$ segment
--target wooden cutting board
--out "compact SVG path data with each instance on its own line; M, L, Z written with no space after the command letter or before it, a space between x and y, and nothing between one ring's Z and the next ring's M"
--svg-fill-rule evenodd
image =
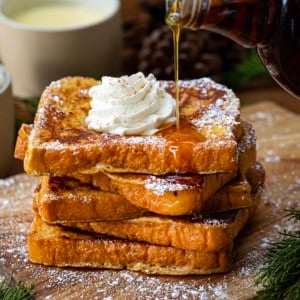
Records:
M299 208L300 190L300 117L271 103L266 102L243 108L242 117L253 124L256 129L258 138L258 159L264 166L267 172L266 187L260 207L251 222L240 234L235 243L237 253L232 272L223 275L174 277L164 276L150 276L139 273L124 271L96 270L67 268L63 269L34 265L27 261L26 237L33 215L31 209L32 193L37 183L37 179L24 174L19 175L0 181L0 266L11 272L16 279L21 279L28 283L35 282L36 299L203 299L248 299L255 294L257 288L254 284L255 277L263 261L263 255L269 242L278 237L277 231L285 229L291 230L293 226L284 217L284 209L294 207Z

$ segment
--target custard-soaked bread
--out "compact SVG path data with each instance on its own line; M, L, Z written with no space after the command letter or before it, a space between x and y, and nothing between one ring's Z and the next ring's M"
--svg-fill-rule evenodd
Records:
M145 213L146 210L133 205L122 196L114 193L106 192L102 191L98 188L85 184L79 182L79 181L67 178L54 177L42 176L40 187L35 194L38 203L37 207L43 220L45 220L50 223L54 223L66 221L76 221L111 220L126 219L141 216Z
M41 181L41 187L36 191L34 203L42 219L49 223L84 222L93 221L126 219L133 218L144 215L148 211L133 205L122 196L117 194L102 191L98 188L80 182L69 178L55 177L44 176ZM203 207L203 210L210 213L230 210L247 207L251 206L252 201L250 192L254 192L263 185L264 179L261 175L263 171L259 166L254 166L255 170L247 172L247 180L239 176L226 185L210 198ZM248 179L252 183L253 187L248 183Z
M17 138L14 151L14 156L15 158L20 160L24 160L28 147L28 140L32 130L33 126L33 124L30 125L26 124L22 124L20 128L19 129Z
M204 175L190 173L177 175L171 174L160 176L137 174L104 173L100 172L89 175L76 172L68 175L78 179L83 182L99 187L104 191L116 193L120 194L134 205L159 214L168 215L180 215L188 213L193 210L201 210L207 201L213 194L237 175L236 171L227 173ZM238 145L238 168L240 174L245 175L250 166L254 164L256 159L256 140L255 133L251 125L242 121L242 136ZM26 147L26 134L30 133L30 127L24 124L20 129L15 152L18 159L23 159L22 154L27 151L19 148Z
M76 223L64 222L64 226L75 228L95 233L99 233L135 241L141 241L156 245L169 246L182 249L198 251L218 251L226 246L233 241L233 240L244 226L257 207L260 200L262 189L258 189L255 193L252 193L252 202L250 207L216 214L211 213L201 214L199 211L189 215L174 217L161 216L151 214L138 218L119 221L86 222Z
M204 213L219 212L224 212L237 209L246 208L250 207L253 212L257 206L257 202L253 203L253 198L255 201L259 201L262 192L265 184L265 171L262 165L258 161L248 169L246 175L246 179L241 174L221 189L206 202L203 211Z
M135 205L156 213L164 215L181 215L186 214L193 210L203 210L206 202L223 186L238 175L236 172L228 172L230 173L214 174L209 175L191 174L171 175L169 174L161 176L134 174L126 174L106 173L111 179L116 190L128 200ZM251 125L242 121L242 128L243 134L238 146L238 171L243 177L251 165L255 164L256 158L256 138L255 133ZM97 177L95 174L93 183L97 185Z
M104 268L117 269L126 269L148 273L156 274L177 275L200 274L209 274L230 271L232 260L232 242L226 248L216 252L199 252L154 245L143 243L130 241L74 231L55 225L49 225L36 216L31 228L28 238L28 248L30 261L36 263L53 266L62 266Z
M240 107L239 100L232 91L206 78L197 80L180 82L181 114L181 131L177 132L175 126L167 126L152 136L120 136L109 134L104 134L88 129L85 120L90 109L89 88L100 83L92 78L72 77L67 77L51 84L42 95L36 115L33 129L30 136L24 163L25 169L29 174L40 175L69 175L74 172L89 174L94 174L100 171L115 172L127 172L157 174L164 174L172 172L218 173L235 171L237 167L237 143L240 136ZM174 95L174 82L161 82L162 87Z

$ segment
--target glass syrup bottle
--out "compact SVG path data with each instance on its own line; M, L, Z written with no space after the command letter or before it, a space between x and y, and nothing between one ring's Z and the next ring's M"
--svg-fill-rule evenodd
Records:
M255 47L263 63L266 67L272 77L284 88L289 92L300 99L300 0L166 0L167 13L166 18L167 24L172 27L176 26L188 28L196 30L203 29L219 33L230 38L239 44L245 47Z

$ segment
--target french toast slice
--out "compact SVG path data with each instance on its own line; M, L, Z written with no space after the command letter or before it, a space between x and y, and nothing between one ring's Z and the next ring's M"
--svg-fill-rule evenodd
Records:
M36 192L35 196L37 199L39 213L42 217L42 219L50 223L54 223L66 221L75 221L110 220L127 219L142 216L146 210L133 205L122 196L117 194L103 191L90 185L84 184L72 179L66 178L42 176L40 187Z
M163 128L155 134L150 136L121 136L96 132L88 129L85 120L90 109L89 89L101 82L91 78L73 77L67 77L50 84L42 94L29 140L24 162L25 171L30 174L37 175L49 175L68 176L75 171L85 174L94 174L100 172L126 172L154 174L178 173L193 172L206 174L237 171L237 145L240 134L240 105L239 100L232 91L206 78L196 80L180 82L181 131L177 132L175 124ZM174 82L161 82L161 86L170 93L174 95Z
M201 210L209 198L219 189L235 177L238 173L234 172L219 174L202 175L198 174L170 174L159 176L140 174L130 174L104 173L100 172L91 175L75 172L68 175L81 181L99 187L104 191L116 193L120 194L134 205L159 214L168 215L181 215L186 214L193 210ZM250 124L242 122L241 128L242 136L238 144L238 165L239 173L243 175L246 173L250 166L254 164L256 160L256 139L255 132ZM24 124L19 131L18 137L15 150L15 156L20 159L24 158L23 154L26 153L27 141L32 127Z
M133 174L106 173L116 190L128 200L135 205L141 207L158 214L175 216L186 214L194 210L203 210L206 202L222 187L231 180L237 176L236 171L227 173L203 175L199 174L168 174L161 176ZM252 126L246 122L242 122L242 129L243 133L238 145L238 171L243 177L251 165L255 164L256 158L256 137L255 132ZM93 185L99 185L96 174L93 180Z
M29 258L31 262L50 266L71 267L107 268L114 269L125 269L153 274L176 275L201 274L208 274L226 272L230 270L232 262L232 242L225 248L217 252L199 252L154 245L140 242L135 242L99 235L70 230L57 225L49 225L36 216L32 225L28 238L28 244Z
M133 205L120 195L108 192L104 192L97 188L69 178L53 177L44 176L41 180L41 185L37 190L35 196L34 204L43 221L50 223L64 224L66 222L83 222L107 220L117 220L135 218L144 215L147 211ZM262 185L264 181L263 172L258 166L254 166L250 169L256 169L247 172L247 180L240 176L236 178L213 195L204 205L203 210L211 213L243 208L251 206L252 201L250 192L258 189L257 187ZM253 187L247 182L251 180Z
M69 222L62 224L67 227L76 228L84 231L103 234L133 241L140 241L163 246L169 246L182 249L194 251L219 251L228 245L237 235L244 226L259 204L262 191L262 187L252 194L252 202L250 207L216 214L195 212L189 215L174 217L170 217L151 214L137 218L125 220L117 221L83 222L79 223Z

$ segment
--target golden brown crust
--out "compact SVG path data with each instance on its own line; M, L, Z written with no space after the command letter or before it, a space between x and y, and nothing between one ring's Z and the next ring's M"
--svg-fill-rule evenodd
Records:
M219 189L236 176L236 172L225 173L223 174L201 175L200 174L174 175L155 176L138 174L106 174L99 172L95 174L83 174L75 172L68 175L78 179L83 182L92 184L99 187L104 191L106 191L120 194L134 205L159 214L168 215L180 215L188 213L193 210L198 210L205 209L205 204L210 197ZM244 122L242 122L243 135L238 145L238 155L239 159L238 164L239 172L244 176L249 167L254 164L256 157L256 140L255 133L251 125ZM19 140L25 137L23 134L19 136ZM26 142L24 142L19 145L26 145ZM24 153L24 150L18 151Z
M215 192L232 179L236 175L233 173L229 173L225 174L207 175L202 177L202 186L189 189L159 192L164 188L158 187L154 189L147 188L147 185L130 183L121 181L114 181L114 182L118 188L119 193L135 205L141 207L158 214L172 216L183 215L189 213L194 210L202 210L204 207L206 202Z
M224 272L230 270L232 259L232 243L227 247L218 252L204 252L190 251L169 247L165 247L135 242L131 242L113 238L102 237L70 231L56 225L49 225L43 222L37 215L31 227L31 229L28 239L29 258L31 262L47 265L102 268L126 269L148 273L157 274L182 275L195 274L208 274Z
M145 210L135 206L128 201L123 196L116 194L102 191L89 185L81 184L75 180L63 178L43 176L41 180L41 188L36 194L39 212L43 219L48 222L53 223L64 221L69 221L106 220L111 220L126 219L140 216L144 214Z
M253 197L251 207L220 214L213 214L203 215L196 213L190 216L174 217L165 217L157 215L147 216L127 220L117 221L109 221L85 223L65 223L63 225L89 232L98 233L134 241L141 241L153 244L195 251L218 251L222 249L232 242L239 232L244 226L260 201L261 190L251 197Z
M157 176L133 174L121 174L107 173L115 190L116 190L128 200L135 205L156 213L164 215L169 215L173 216L186 214L194 210L201 210L206 209L205 204L213 194L236 176L235 172L228 173L207 175L192 174L173 176L174 175ZM238 145L238 160L239 172L243 178L247 171L256 161L256 139L255 132L252 126L246 122L242 122L243 135ZM97 184L98 180L94 178L93 182Z
M123 197L119 195L108 192L104 192L92 186L81 183L79 181L66 178L44 176L41 181L41 188L38 189L35 196L37 201L37 205L40 215L44 221L51 223L80 222L107 220L127 219L141 216L147 212L144 209L134 206ZM243 208L251 206L252 201L250 193L258 191L258 188L263 186L264 180L264 171L259 164L255 164L247 174L247 180L245 179L241 176L236 178L212 196L203 206L203 210L211 213L216 212L228 211L234 209ZM251 180L251 185L247 182Z
M235 209L245 208L251 206L252 201L251 194L252 188L248 181L248 173L247 175L247 179L243 178L245 176L239 176L234 179L229 183L227 184L210 198L205 203L203 210L205 212L220 212L227 211ZM261 181L257 184L262 185L265 181ZM256 179L252 179L252 183L256 181Z
M181 96L182 128L179 135L176 131L175 126L165 128L153 136L118 136L107 134L101 134L86 128L85 119L90 108L89 88L99 83L92 78L68 77L51 84L43 93L36 116L34 127L30 135L27 154L24 161L25 169L28 173L36 175L68 175L74 172L93 174L100 171L115 172L132 172L156 174L163 174L173 172L189 172L206 173L229 172L236 170L236 165L237 142L240 130L239 117L239 101L231 91L207 79L201 79L194 81L181 82ZM161 83L169 92L173 93L174 87L172 82ZM182 141L175 156L172 146L178 145L177 140Z
M24 160L24 156L25 157L28 145L28 138L32 130L33 126L34 125L22 124L18 132L18 134L16 142L14 156L15 158L20 160Z

